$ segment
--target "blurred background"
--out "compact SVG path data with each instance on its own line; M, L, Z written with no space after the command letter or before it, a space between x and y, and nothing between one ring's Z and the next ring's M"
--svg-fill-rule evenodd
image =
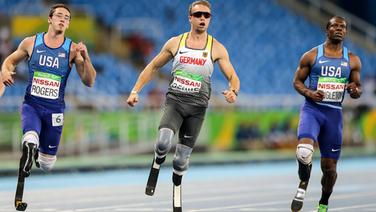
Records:
M209 32L226 47L241 81L241 88L237 103L232 105L227 104L220 92L227 88L227 82L216 65L212 79L212 96L206 118L191 161L195 163L218 163L266 160L291 160L295 158L296 136L300 106L304 100L293 88L292 79L302 53L325 41L325 25L332 15L341 15L347 18L349 33L345 45L362 59L362 74L363 96L356 101L347 96L344 102L344 144L343 157L375 156L376 152L376 112L375 108L376 52L376 2L371 0L356 1L346 0L212 0L212 17ZM135 1L71 0L52 1L42 0L0 0L0 63L15 49L24 37L47 30L47 19L50 6L55 3L66 3L72 10L72 19L66 35L76 42L83 41L87 46L97 73L97 79L94 88L85 88L73 67L66 91L66 103L65 124L58 155L57 170L76 169L80 170L148 166L152 159L154 143L170 74L171 64L167 64L141 92L139 104L134 108L127 107L125 101L139 74L148 62L154 57L169 38L190 30L188 19L188 6L193 1L181 0L139 0ZM15 85L6 89L4 96L0 100L0 175L13 174L17 170L22 135L19 110L26 87L28 70L26 61L18 65Z

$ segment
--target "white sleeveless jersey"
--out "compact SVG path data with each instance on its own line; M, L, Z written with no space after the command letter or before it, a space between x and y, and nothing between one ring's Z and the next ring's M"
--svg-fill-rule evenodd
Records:
M214 66L211 53L212 51L213 39L211 35L208 35L206 45L204 49L194 49L187 47L186 42L189 33L185 33L181 35L179 47L173 60L172 73L172 77L170 81L169 89L167 94L167 98L171 98L180 102L192 105L207 107L211 91L211 76L213 72Z

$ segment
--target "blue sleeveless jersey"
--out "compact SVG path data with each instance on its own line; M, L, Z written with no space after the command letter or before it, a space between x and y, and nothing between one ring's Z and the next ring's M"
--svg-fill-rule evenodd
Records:
M40 104L50 107L57 108L55 107L65 108L64 96L66 83L71 70L69 63L70 49L72 43L70 39L66 38L61 46L57 48L51 48L45 45L44 40L44 33L38 33L36 36L32 54L28 62L29 70L29 74L28 85L26 90L25 99L26 102Z
M317 55L316 60L314 64L311 69L309 77L309 88L313 90L321 90L324 92L325 96L322 102L314 102L317 104L334 108L341 109L345 93L345 87L349 80L350 72L351 71L348 51L346 47L343 47L343 54L342 58L332 58L324 56L324 48L323 43L317 47ZM313 101L311 100L307 98L307 101Z

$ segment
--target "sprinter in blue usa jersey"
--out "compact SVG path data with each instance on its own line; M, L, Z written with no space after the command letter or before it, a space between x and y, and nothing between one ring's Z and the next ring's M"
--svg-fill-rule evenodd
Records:
M298 164L298 173L300 180L297 192L292 202L291 207L291 211L300 211L302 207L311 172L313 148L314 143L317 142L321 153L321 168L323 175L321 181L322 189L322 193L318 208L318 212L323 212L328 210L328 201L333 189L337 177L336 166L341 153L343 120L342 122L342 102L347 91L352 98L359 98L362 92L361 89L360 77L361 63L359 57L349 51L342 45L347 32L347 22L343 17L335 16L328 21L326 28L326 33L327 37L325 42L305 53L302 57L296 71L293 83L296 90L306 99L301 109L298 130L298 142L296 153ZM304 83L309 76L309 83L308 88Z
M61 136L64 120L64 111L65 107L64 96L66 84L73 64L75 64L78 73L83 83L89 87L93 86L96 76L96 72L91 62L86 46L81 42L77 44L64 36L66 30L69 26L71 19L71 14L69 8L63 4L57 4L52 7L49 13L48 20L49 27L47 33L40 33L34 36L25 38L20 44L17 50L7 57L2 65L1 70L3 81L6 86L11 86L14 82L13 76L15 72L16 65L23 60L28 59L29 74L28 84L21 112L23 134L22 143L22 156L20 160L19 175L19 179L29 176L34 159L37 167L45 171L50 171L53 167L56 161L56 156ZM19 195L16 194L16 203L22 211L22 199L23 181L17 190Z

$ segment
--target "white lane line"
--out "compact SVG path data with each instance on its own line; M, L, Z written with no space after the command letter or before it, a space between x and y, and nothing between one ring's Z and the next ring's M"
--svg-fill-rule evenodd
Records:
M244 198L249 199L249 196L243 194L233 195L225 194L223 195L218 195L210 197L202 198L204 197L200 196L194 199L190 199L184 200L184 197L183 199L183 208L185 203L194 203L212 201L221 201L225 200L228 201L234 199L236 200ZM84 211L99 210L106 210L120 208L134 208L134 207L155 205L170 204L171 204L171 200L166 201L158 201L146 203L125 204L121 205L117 205L98 207L87 208L81 209L77 209L78 212ZM261 193L262 192L257 192L257 196L260 197L265 196L269 196L271 192L267 192ZM283 201L279 201L282 203L286 202L286 200L281 200ZM260 204L266 204L264 203L257 203L257 205ZM280 203L276 203L274 204L278 204ZM254 205L249 205L252 206ZM183 195L184 196L184 192Z
M273 201L260 203L248 204L237 205L220 207L210 208L194 210L189 211L191 212L206 211L217 211L227 209L238 209L250 207L261 206L268 205L272 205L286 203L286 200L282 200L284 201ZM339 195L332 199L352 199L355 197L373 196L376 195L376 192L367 192L369 193L351 194L343 195ZM306 198L305 201L312 201L316 198L311 197L313 198ZM331 207L331 211L333 210Z
M349 206L343 207L330 208L330 211L340 211L352 209L356 209L367 208L371 209L371 207L374 211L375 209L376 203L372 203L374 204L361 204Z
M256 212L265 211L276 211L274 212L286 211L286 207L272 208L268 208L262 207L264 208L242 208L238 210L243 211L258 211Z
M164 211L168 211L170 212L171 210L171 208L127 208L129 209L125 208L120 208L122 209L115 209L115 211L129 211L133 212L140 211L150 211L154 212L156 211L160 212Z

